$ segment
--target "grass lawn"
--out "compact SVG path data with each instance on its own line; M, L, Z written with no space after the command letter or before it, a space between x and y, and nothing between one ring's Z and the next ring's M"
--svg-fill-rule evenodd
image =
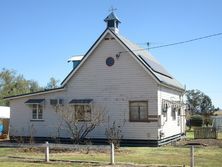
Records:
M48 163L44 163L44 155L43 150L32 150L26 149L4 148L0 148L0 166L8 167L13 166L11 167L17 166L15 167L32 166L32 167L39 166L54 166L58 167L71 166L101 166L109 164L109 152L106 151L102 152L88 151L74 152L50 152L50 159L61 160L82 160L82 162L65 162L55 161ZM162 146L164 147L153 148L149 147L124 147L115 152L115 160L117 164L144 164L147 166L154 164L171 165L184 165L189 166L189 156L190 152L189 148L185 147ZM199 148L195 148L195 166L208 167L220 167L222 163L222 148L216 147L203 147ZM99 161L99 163L90 163L90 161Z

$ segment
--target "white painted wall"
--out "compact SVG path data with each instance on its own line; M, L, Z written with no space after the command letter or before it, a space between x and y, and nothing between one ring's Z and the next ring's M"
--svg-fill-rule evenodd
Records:
M30 136L31 133L34 133L34 136L43 137L41 136L55 137L57 128L58 127L59 119L58 115L50 104L50 99L58 98L62 98L65 99L64 95L65 91L61 91L63 92L50 93L50 94L39 95L22 98L14 99L15 100L10 100L11 111L10 132L10 136ZM35 99L33 98L40 99L46 99L43 106L43 120L45 121L31 121L32 119L32 108L28 106L28 105L24 103L29 99Z
M93 103L105 109L107 113L107 115L103 124L95 129L88 137L99 138L106 138L105 133L106 128L110 127L115 120L117 125L123 126L122 130L123 134L123 139L158 139L160 129L164 131L166 137L180 133L180 127L177 125L177 121L168 120L166 123L161 115L161 105L162 99L179 99L178 92L163 87L159 87L152 77L136 61L128 52L121 53L120 57L116 59L116 54L125 50L115 39L103 40L91 54L81 67L76 72L66 85L65 90L57 92L21 98L10 100L11 110L11 128L10 135L21 136L30 136L30 127L34 126L34 132L35 136L44 137L55 137L59 119L53 108L49 103L49 99L60 98L64 99L67 105L72 99L93 99ZM159 122L129 122L129 102L134 100L148 100L148 111L150 115L159 115L160 119ZM23 102L33 98L42 98L46 99L43 112L44 122L34 122L30 121L32 114L32 110ZM106 57L113 57L115 60L115 64L111 67L106 65ZM67 131L63 131L61 137L68 137ZM109 34L106 38L111 38Z
M111 127L112 122L115 121L121 125L125 122L123 129L123 138L128 139L157 139L157 123L143 123L129 122L129 101L134 100L148 100L149 112L151 115L155 115L157 110L157 84L152 78L134 59L129 53L123 53L117 60L116 55L117 53L124 50L116 40L103 40L82 66L71 79L67 85L69 99L74 98L80 99L89 98L93 99L95 103L98 103L105 107L110 117L109 122ZM104 126L97 128L91 136L98 138L105 138L105 130L108 126L107 122ZM111 67L106 66L106 58L111 56L111 57L115 58L115 64Z
M153 79L134 59L129 53L122 54L118 59L115 57L116 53L125 50L116 40L103 40L86 61L81 68L80 68L66 85L66 91L30 97L10 100L12 113L11 128L11 135L30 135L30 128L33 124L35 131L35 136L51 136L56 129L52 130L58 121L58 117L49 104L49 99L57 97L64 98L66 103L67 103L73 99L93 99L94 103L97 104L106 109L107 112L106 121L103 125L95 129L93 133L88 137L101 138L106 138L105 133L105 129L112 125L115 120L117 125L123 126L123 139L157 139L158 131L157 133L158 122L129 122L129 101L136 100L148 100L148 106L149 114L153 115L157 115L157 84ZM32 98L42 98L46 99L43 116L44 118L44 122L30 122L32 114L31 108L28 107L24 102ZM106 66L106 58L111 56L111 57L115 58L115 64L111 67ZM67 135L65 132L63 135Z
M178 112L176 112L176 119L174 120L171 114L172 110L172 107L169 107L166 114L163 114L162 111L162 100L175 101L181 101L182 103L182 99L183 93L163 86L160 86L158 92L158 112L161 117L159 131L163 132L164 136L161 138L166 138L174 135L184 133L185 124L184 107L181 107L181 114L182 115L178 116Z

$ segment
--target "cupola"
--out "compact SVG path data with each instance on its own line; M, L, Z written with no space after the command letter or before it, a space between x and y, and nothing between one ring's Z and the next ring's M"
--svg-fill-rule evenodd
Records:
M108 28L112 30L116 33L120 32L119 31L118 27L119 23L122 23L120 21L114 13L115 12L111 12L104 20L107 24L107 28Z

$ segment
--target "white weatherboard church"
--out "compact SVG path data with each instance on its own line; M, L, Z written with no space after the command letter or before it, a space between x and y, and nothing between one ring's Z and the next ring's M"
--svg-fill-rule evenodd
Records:
M10 102L11 111L10 132L10 136L17 136L30 137L30 127L34 127L35 131L32 135L37 138L48 138L52 137L58 123L59 117L54 108L55 99L59 99L58 104L71 106L74 112L82 114L76 114L76 119L81 115L81 121L86 121L84 117L87 115L91 117L96 114L94 109L94 105L102 106L106 111L105 121L94 129L94 130L86 136L93 141L106 141L105 131L115 121L117 125L121 125L122 138L121 142L125 144L142 144L146 145L159 146L180 138L185 132L185 116L183 104L183 95L185 90L182 85L159 64L157 60L146 51L124 37L120 33L118 28L120 21L112 11L104 20L108 24L105 30L83 57L80 61L76 60L74 68L63 81L59 88L14 96L6 97ZM70 135L65 131L61 131L60 138L70 138Z

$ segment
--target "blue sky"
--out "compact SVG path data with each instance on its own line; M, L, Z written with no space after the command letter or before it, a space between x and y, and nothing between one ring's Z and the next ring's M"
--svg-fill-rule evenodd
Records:
M38 81L42 87L46 85L50 77L54 77L62 81L72 68L72 65L67 63L67 59L73 55L84 54L90 47L104 30L106 26L103 20L109 13L110 6L113 6L118 9L116 12L122 23L120 25L120 33L129 39L139 44L149 42L151 47L195 38L222 32L222 1L220 0L120 0L16 0L0 0L0 68L15 69L19 74L23 74L26 79L32 79ZM222 108L222 72L221 68L222 56L222 35L214 37L180 45L150 50L150 52L172 75L189 89L198 89L210 96L215 106ZM141 46L146 47L146 45Z

